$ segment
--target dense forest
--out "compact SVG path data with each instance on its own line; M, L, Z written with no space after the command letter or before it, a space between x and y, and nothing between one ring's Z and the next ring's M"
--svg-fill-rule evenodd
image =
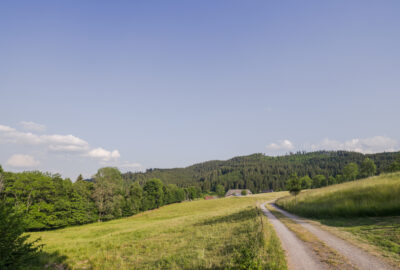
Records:
M225 161L211 161L193 165L187 168L169 169L150 169L143 173L127 173L123 174L116 168L107 167L99 169L90 181L84 180L80 175L74 183L69 179L64 179L58 174L41 173L37 171L16 173L3 171L0 165L0 201L1 205L23 215L27 230L34 230L53 229L67 226L107 220L133 215L139 212L157 208L163 205L182 201L195 199L211 192L223 196L226 190L230 188L244 188L249 189L254 193L281 190L287 188L286 183L288 179L293 179L293 175L301 179L302 188L314 188L356 179L388 171L400 170L400 153L384 153L367 155L351 152L330 152L297 153L278 157L270 157L260 154L238 157Z
M292 153L288 155L275 157L266 156L263 154L255 154L247 156L236 157L226 161L210 161L193 165L185 168L165 169L149 169L145 172L133 173L129 172L123 175L124 179L135 181L142 183L151 178L159 178L165 183L175 184L182 187L194 185L201 188L203 192L211 191L215 191L218 185L222 185L226 190L232 188L244 188L249 189L254 193L273 190L275 191L285 189L285 182L292 174L296 174L300 177L308 176L312 179L319 178L319 184L314 184L313 187L317 187L344 181L353 180L351 175L344 173L345 166L351 163L355 163L359 167L366 158L373 161L376 166L376 174L383 172L396 170L399 166L400 158L400 152L395 152L372 154L362 154L357 152L337 151L320 151L308 153L304 152ZM364 177L361 173L356 177Z

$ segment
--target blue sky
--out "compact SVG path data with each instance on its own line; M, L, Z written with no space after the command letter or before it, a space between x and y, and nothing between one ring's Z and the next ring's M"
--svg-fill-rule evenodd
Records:
M400 97L400 1L204 1L1 1L0 6L0 89L2 104L0 108L0 162L6 170L18 171L38 169L53 172L75 179L80 172L89 177L101 166L118 166L122 171L161 167L180 167L211 159L222 159L259 152L273 156L299 150L340 149L368 152L394 151L400 149L399 103Z

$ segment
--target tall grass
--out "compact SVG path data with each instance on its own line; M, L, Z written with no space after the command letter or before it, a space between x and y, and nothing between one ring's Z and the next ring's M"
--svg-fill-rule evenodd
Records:
M155 210L144 212L135 216L107 222L84 225L51 231L30 233L33 240L41 236L45 251L49 254L57 253L65 258L65 264L71 269L226 269L286 269L285 257L275 232L267 220L255 207L256 203L276 198L283 195L278 193L251 196L240 198L227 198L207 201L203 200L176 204L165 206Z
M394 173L392 174L385 174L378 176L331 186L313 190L303 191L297 198L297 204L293 196L288 196L277 200L277 205L291 212L308 217L321 218L346 217L383 216L400 215L400 173Z

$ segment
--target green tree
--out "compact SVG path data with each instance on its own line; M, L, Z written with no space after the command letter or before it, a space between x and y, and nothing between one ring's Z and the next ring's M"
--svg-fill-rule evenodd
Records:
M121 207L123 198L122 193L122 177L120 171L116 168L110 167L106 167L98 170L97 174L94 177L95 180L93 193L92 195L98 209L99 221L111 219L122 215L122 211Z
M148 210L160 207L164 204L164 199L163 184L160 179L153 178L146 182L143 188L144 193L143 202L143 210Z
M81 181L83 181L84 180L82 174L79 174L79 175L76 180L76 182Z
M92 196L94 189L94 183L86 181L76 181L73 185L74 193L75 195L72 200L78 204L80 209L79 217L77 219L77 224L83 224L91 222L98 220L98 213L96 205L94 200Z
M287 179L286 187L289 191L291 194L295 196L296 204L297 202L297 196L301 191L301 182L297 174L292 174L288 180Z
M187 197L190 200L192 200L200 197L201 195L201 191L198 187L192 186L191 186L186 189Z
M313 186L314 188L318 188L322 187L326 185L326 177L323 175L322 175L318 174L320 175L315 175L312 180L313 180Z
M365 158L361 164L360 169L360 175L363 177L367 177L372 176L376 174L376 166L373 160L369 159L370 158Z
M337 179L335 177L331 176L329 176L328 179L328 185L332 185L337 183Z
M2 200L0 204L0 269L8 270L21 269L28 269L35 262L36 262L43 246L38 244L39 239L35 241L28 241L29 235L24 233L25 229L21 213L15 213L9 206L8 208Z
M178 187L174 184L169 184L166 186L164 186L164 200L165 204L169 204L181 201L179 197Z
M216 187L216 192L219 197L224 197L225 193L225 188L220 184L219 183Z
M400 162L396 161L395 161L388 167L388 171L391 172L393 172L400 171Z
M312 187L312 179L307 175L305 176L304 176L300 178L301 186L302 189L308 189Z
M245 189L241 191L241 195L243 196L247 196L248 193L246 189Z
M342 183L344 179L343 180L343 175L339 174L337 174L335 178L336 183Z
M347 181L351 181L356 179L359 174L359 169L357 164L352 162L351 162L344 167L343 172L343 176L346 182Z
M143 194L143 190L139 183L137 182L136 182L132 185L131 185L130 189L131 205L132 203L133 213L135 214L139 212L142 206Z

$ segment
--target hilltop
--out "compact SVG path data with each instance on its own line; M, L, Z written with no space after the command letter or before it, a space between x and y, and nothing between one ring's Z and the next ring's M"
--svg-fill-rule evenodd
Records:
M142 183L151 178L160 178L164 183L173 184L184 187L192 185L198 186L204 191L211 190L215 190L216 186L220 184L224 186L226 190L230 188L246 188L255 193L273 190L283 190L285 182L291 174L296 173L300 176L308 175L311 178L317 175L322 175L326 177L336 177L339 183L343 169L348 163L353 162L359 165L365 158L369 158L375 162L378 174L387 171L392 163L400 157L400 152L395 152L371 154L364 154L356 152L340 151L320 151L308 153L304 152L292 153L284 156L272 157L259 153L246 156L240 156L224 161L218 160L214 160L196 164L183 168L161 169L149 169L145 172L140 172L134 173L130 172L123 174L123 178L141 182Z

